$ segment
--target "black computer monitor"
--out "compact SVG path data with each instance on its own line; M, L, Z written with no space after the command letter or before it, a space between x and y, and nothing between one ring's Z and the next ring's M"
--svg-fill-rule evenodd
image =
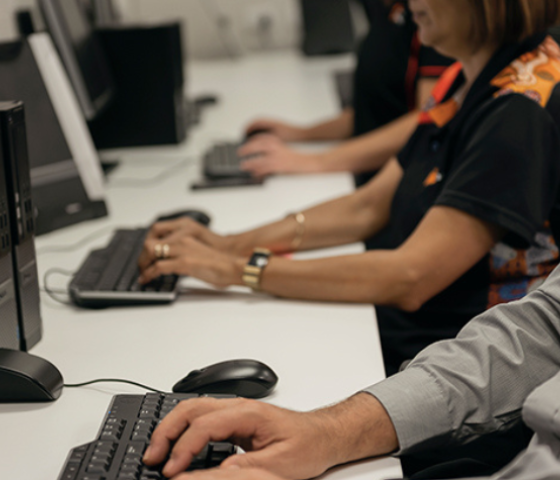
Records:
M114 93L114 82L102 49L91 24L82 6L78 0L38 0L48 29L58 50L76 94L85 118L90 121L97 116L109 103Z
M77 137L62 126L61 114L69 115L72 111L59 102L59 110L56 110L36 60L36 55L41 55L37 50L34 54L29 40L0 44L0 101L17 100L23 101L25 105L29 160L33 200L37 215L36 234L41 234L82 221L106 215L107 211L105 204L86 183L92 181L82 177L78 163L94 147L81 142L79 148L73 147L71 141ZM69 118L80 118L78 107L74 106L75 115ZM77 122L73 121L74 126L78 128ZM81 130L87 131L85 124ZM41 37L47 34L37 34Z

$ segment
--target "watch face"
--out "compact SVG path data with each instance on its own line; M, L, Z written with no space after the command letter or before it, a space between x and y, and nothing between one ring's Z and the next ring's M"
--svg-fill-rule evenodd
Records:
M262 267L266 266L268 262L268 258L266 257L258 257L256 260L256 266L261 267Z

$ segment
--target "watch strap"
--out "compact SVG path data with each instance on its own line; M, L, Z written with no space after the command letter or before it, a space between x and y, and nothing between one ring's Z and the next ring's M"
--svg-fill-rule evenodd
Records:
M244 284L255 290L260 290L260 287L262 272L268 264L271 255L271 251L265 248L255 248L251 257L248 262L244 267L242 278Z

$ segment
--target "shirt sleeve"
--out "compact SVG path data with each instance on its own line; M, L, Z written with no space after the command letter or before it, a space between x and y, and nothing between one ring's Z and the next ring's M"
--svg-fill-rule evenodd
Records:
M460 444L498 430L505 430L520 421L523 403L534 389L558 373L560 369L560 268L557 268L542 286L521 300L497 306L480 315L466 325L456 339L439 342L423 350L403 372L365 390L376 397L388 412L396 429L400 445L399 454L410 453L427 448L453 443Z
M450 165L445 166L445 184L435 204L453 207L501 227L514 236L505 240L516 246L526 246L532 242L536 231L544 226L554 202L560 179L560 164L556 152L560 152L560 135L552 117L539 104L520 94L510 94L488 102L467 121L461 130L464 140L458 139Z

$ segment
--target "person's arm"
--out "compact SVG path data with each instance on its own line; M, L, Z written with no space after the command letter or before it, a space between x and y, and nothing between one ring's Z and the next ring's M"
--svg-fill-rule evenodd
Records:
M256 176L263 176L275 173L305 173L347 171L358 173L364 171L380 169L390 158L399 152L410 138L417 126L418 112L412 112L390 123L371 132L347 141L325 152L313 153L303 153L289 147L273 135L259 135L238 150L241 157L252 157L242 162L242 169L250 172Z
M253 400L236 399L232 400L198 399L183 402L167 415L152 435L150 446L143 459L147 464L156 465L169 458L163 470L165 477L172 477L184 471L194 456L210 441L232 440L240 445L247 453L230 457L222 463L221 470L235 466L242 468L260 467L288 479L305 479L318 476L332 466L368 457L388 454L398 448L397 438L388 416L377 400L369 395L362 393L334 406L308 413L294 412Z
M300 299L368 303L393 306L408 311L415 311L431 298L449 286L487 254L503 234L502 230L461 211L447 207L434 207L429 211L416 230L400 247L394 250L373 250L357 255L339 256L310 260L295 261L280 257L273 257L264 271L261 280L261 287L263 291L282 297Z
M391 201L402 176L402 169L395 159L367 185L352 194L319 205L304 211L305 219L305 232L299 249L311 249L354 242L370 236L381 229L388 221ZM218 254L214 260L221 262L229 255L231 261L241 260L241 268L255 247L266 247L277 253L293 252L292 242L297 234L297 224L293 218L289 217L255 229L235 235L219 236L191 219L186 218L154 224L147 236L144 249L139 260L140 270L147 271L156 260L154 245L164 243L170 246L170 258L166 264L171 268L181 268L177 263L182 255L180 251L192 248L213 250ZM233 271L235 266L224 267Z
M518 301L494 307L468 323L455 339L439 342L423 350L404 371L366 390L381 401L390 416L398 434L401 453L409 453L431 447L453 443L463 443L488 433L501 429L505 430L521 420L521 409L530 392L560 371L560 269L556 268L542 287Z
M332 200L302 211L305 217L305 231L298 250L308 250L352 243L370 237L381 230L389 222L391 202L404 173L397 160L393 159L376 178L362 188L349 195ZM293 250L291 244L297 232L297 224L293 218L289 217L274 223L241 234L229 236L230 247L229 251L250 253L256 246L266 247L277 253L289 252Z
M261 290L281 297L314 300L355 302L394 306L411 312L455 281L486 255L502 235L502 230L457 209L441 206L431 209L407 241L395 250L373 250L362 254L296 261L280 257L272 257L261 278ZM389 218L391 200L402 173L396 161L386 167L380 175L353 195L304 211L306 228L301 248L315 248L346 243L364 238L387 223ZM146 240L146 262L143 266L142 281L149 281L163 274L183 274L195 277L219 286L243 285L242 276L247 257L219 252L190 237L164 241L170 246L170 258L153 263L154 241ZM294 219L286 220L234 237L238 250L245 251L256 246L272 247L280 251L288 250L296 227Z
M193 457L210 441L234 439L248 454L230 457L222 465L223 471L233 466L244 468L263 468L285 478L300 479L317 476L332 466L363 458L395 452L404 453L451 441L463 442L490 431L506 427L519 420L521 407L531 391L558 373L560 366L560 270L556 269L543 286L519 301L501 305L478 316L461 331L456 339L440 342L424 349L404 371L335 406L307 413L296 413L256 401L200 399L183 402L165 418L155 431L144 459L150 465L159 464L172 454L163 472L168 476L177 475L187 467ZM224 473L220 477L233 478Z
M341 112L338 116L309 126L298 126L277 120L264 118L256 120L249 125L246 129L246 134L262 131L272 134L282 141L291 142L322 141L342 140L351 136L354 124L354 110L350 107Z
M257 176L263 176L274 173L301 173L347 171L356 173L379 169L391 158L399 153L410 138L417 127L418 111L414 111L399 118L371 132L349 140L325 152L313 153L303 153L289 147L273 135L262 135L256 137L241 148L238 153L242 156L257 155L242 163L242 168ZM419 79L417 90L417 104L418 108L424 105L437 81L430 78Z

